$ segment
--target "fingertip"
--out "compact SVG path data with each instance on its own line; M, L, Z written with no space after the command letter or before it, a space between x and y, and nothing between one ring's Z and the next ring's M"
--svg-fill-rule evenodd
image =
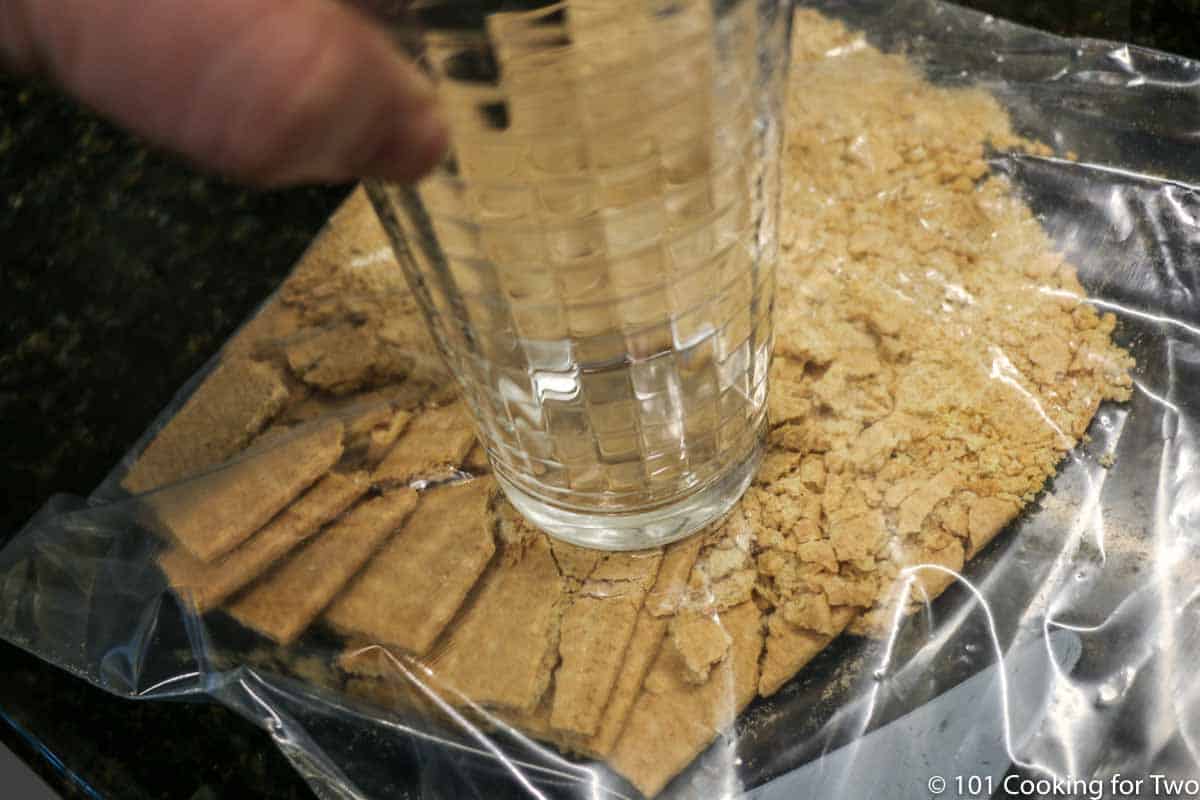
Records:
M376 155L366 167L364 177L371 177L407 183L416 181L433 169L446 153L449 143L449 129L442 115L435 105L402 120L397 120L396 129Z

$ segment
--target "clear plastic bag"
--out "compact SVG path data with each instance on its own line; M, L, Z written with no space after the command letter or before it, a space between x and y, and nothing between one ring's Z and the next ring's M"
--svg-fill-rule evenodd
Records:
M1198 64L1177 57L1114 43L1060 39L939 2L845 1L812 4L887 52L902 52L938 87L982 86L1000 100L1020 134L1046 142L1060 155L991 152L991 174L1005 176L1077 273L1094 306L1119 318L1115 337L1137 360L1129 403L1102 405L1082 444L1070 451L1046 488L1001 535L960 570L926 565L948 575L949 589L910 615L895 614L877 639L833 635L795 678L741 710L755 693L738 683L744 643L724 612L712 618L725 643L691 680L715 686L706 696L721 707L704 718L713 735L686 745L703 752L640 782L653 793L682 767L662 796L873 797L982 796L1002 792L1024 796L1166 796L1177 781L1200 776L1194 670L1200 644L1194 606L1196 443L1190 430L1200 411L1189 387L1199 376L1197 289L1200 158L1195 148ZM195 614L188 594L172 591L161 568L163 509L182 497L230 497L228 485L247 485L273 457L272 476L305 471L287 451L331 423L348 428L379 403L403 411L395 398L345 405L283 431L220 468L138 496L121 488L137 458L217 369L281 320L276 297L209 368L184 389L123 463L90 498L52 500L0 554L0 636L111 692L143 700L206 696L263 725L320 797L637 796L638 790L602 761L570 756L538 740L531 717L499 712L444 684L441 658L412 659L319 622L280 647L223 613ZM386 544L368 541L372 535L351 528L299 596L333 599ZM476 557L478 571L534 545L501 513L495 548ZM422 494L486 482L485 470L463 464L413 483ZM687 735L664 718L651 718L639 740L652 759ZM400 369L444 393L436 364L420 348L399 353ZM430 594L427 615L455 628L484 591L460 579L472 592L446 613ZM589 582L586 570L570 591L602 601L629 588L619 580ZM343 249L366 268L383 257L334 220ZM254 490L260 498L296 494L274 477ZM323 298L349 315L371 315L343 298ZM467 667L506 668L468 651ZM346 657L373 658L367 668L346 672ZM694 691L682 685L654 689L663 696ZM321 583L339 569L346 579L327 590ZM217 515L226 522L237 541L238 515ZM305 310L331 331L319 304ZM555 562L559 580L570 578L572 565ZM329 512L335 524L353 516L345 509ZM219 523L210 519L197 535L214 535ZM671 629L660 648L686 636ZM763 636L761 619L746 636ZM320 269L325 252L306 259Z

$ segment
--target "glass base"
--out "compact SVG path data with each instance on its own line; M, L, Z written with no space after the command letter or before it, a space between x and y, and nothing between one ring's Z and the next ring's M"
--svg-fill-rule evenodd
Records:
M550 505L529 495L497 473L496 478L511 504L532 524L552 536L582 547L613 551L634 550L659 547L686 537L726 514L741 497L755 476L764 451L762 437L746 458L716 480L681 499L646 511L616 514L574 511Z

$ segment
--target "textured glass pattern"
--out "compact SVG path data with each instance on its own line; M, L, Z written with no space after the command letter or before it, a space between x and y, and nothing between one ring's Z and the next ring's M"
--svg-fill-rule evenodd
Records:
M368 187L440 345L464 390L498 477L536 500L575 513L625 513L669 505L712 484L758 451L764 421L773 298L780 72L786 57L786 15L776 2L685 0L595 0L549 4L446 4L418 4L405 29L435 80L452 130L452 155L417 188L373 183Z

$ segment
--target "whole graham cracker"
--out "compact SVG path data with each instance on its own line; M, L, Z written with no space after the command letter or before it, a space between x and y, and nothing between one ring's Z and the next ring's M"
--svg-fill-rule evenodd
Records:
M178 546L166 550L157 558L173 588L187 599L198 613L204 613L217 606L236 591L249 583L319 529L344 511L370 488L366 473L360 472L347 475L332 473L323 478L249 539L224 556L212 562L202 561Z
M288 392L278 372L269 366L244 358L228 358L217 365L182 407L142 452L122 481L122 486L132 493L140 493L196 475L227 460L238 453L284 405L288 398Z
M326 528L280 566L233 600L225 609L244 625L282 644L289 644L302 633L346 584L363 566L382 543L398 529L417 504L416 491L401 488L358 505L344 517Z
M228 552L251 536L334 465L343 453L343 426L337 422L317 424L288 436L223 469L147 496L145 502L165 532L191 555L203 561L212 561Z
M412 419L403 434L375 470L372 477L374 482L406 484L416 479L443 477L462 464L475 441L473 428L463 403L460 401L425 410Z
M388 542L328 610L323 619L337 630L373 644L381 644L420 656L427 652L461 605L496 551L488 505L495 484L489 479L482 478L422 492L419 504L398 535Z
M728 727L755 696L758 683L758 662L763 643L761 612L751 601L718 614L719 623L731 639L729 655L713 669L703 684L690 683L685 678L686 667L678 650L664 643L660 649L610 758L612 766L648 796L654 796L723 730Z

